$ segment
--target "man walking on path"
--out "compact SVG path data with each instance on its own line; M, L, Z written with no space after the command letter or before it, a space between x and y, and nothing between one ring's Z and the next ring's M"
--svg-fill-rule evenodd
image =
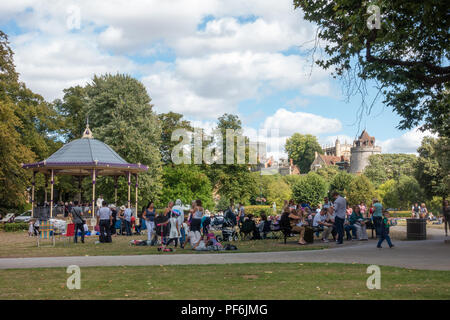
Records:
M334 210L336 215L334 225L335 223L336 230L338 234L337 244L343 244L344 230L344 224L346 215L346 211L347 203L345 199L346 198L341 197L337 191L333 192L333 196L335 200L334 203Z

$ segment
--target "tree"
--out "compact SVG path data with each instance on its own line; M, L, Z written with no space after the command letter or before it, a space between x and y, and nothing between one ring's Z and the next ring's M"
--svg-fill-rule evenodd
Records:
M374 188L372 184L368 178L364 175L359 175L353 180L348 189L346 196L348 205L356 205L362 202L367 204L372 202L372 199L376 197L376 193Z
M423 189L428 200L434 196L439 196L445 199L448 195L450 191L450 155L449 138L441 138L437 139L432 137L424 137L422 141L421 145L418 149L419 157L417 163L415 177Z
M354 178L355 177L351 174L344 171L342 171L335 175L334 177L331 181L329 189L330 194L330 198L332 193L332 192L336 191L343 196L347 195L347 191L352 182Z
M399 208L399 201L396 187L397 183L395 179L390 179L380 185L376 191L384 207L389 208Z
M220 164L214 163L210 165L204 164L203 163L202 168L209 178L214 188L220 196L229 199L236 199L239 201L246 202L257 192L255 179L249 170L248 165L240 164L225 164L226 160L226 129L230 129L235 130L236 134L240 134L242 130L240 119L235 115L229 114L225 114L218 118L218 122L216 130L222 133L223 139L223 144L224 164ZM235 137L235 146L234 159L236 163L237 151L236 144L237 140Z
M332 181L332 180L337 174L341 172L341 171L338 166L334 165L329 165L331 166L324 166L319 168L316 172L318 174L323 177L326 181Z
M21 163L28 163L44 159L57 149L60 144L55 137L60 124L59 119L51 106L39 95L28 89L24 83L19 81L19 76L15 69L12 49L10 48L7 35L0 30L0 117L1 121L0 128L0 208L16 208L25 204L27 187L31 187L31 173L21 168Z
M416 202L420 202L420 199L423 199L423 192L418 182L414 177L406 176L401 176L398 181L396 185L396 192L398 199L399 207L403 209L408 209L412 204Z
M260 175L259 172L252 173L257 185L256 189L257 193L253 195L255 199L260 197L262 192L262 198L268 199L266 204L271 205L275 202L278 208L283 206L284 200L292 199L292 190L290 185L285 181L284 177L278 174L276 175Z
M374 185L376 187L385 182L391 179L398 180L401 175L414 176L417 159L416 155L408 154L378 154L369 156L369 165L365 168L364 173Z
M448 110L449 100L450 67L448 63L450 58L450 43L448 39L448 31L450 27L450 19L448 15L448 6L442 1L427 0L421 1L400 1L378 0L374 2L367 2L356 0L321 1L311 0L294 0L295 8L301 8L305 19L318 25L316 33L316 44L322 39L325 43L324 49L326 58L315 62L324 69L333 69L335 77L340 77L347 81L348 96L358 92L365 94L364 81L373 80L378 82L380 91L384 96L384 102L402 117L398 126L402 129L409 129L422 124L422 129L430 129L438 132L443 136L449 136L450 114ZM368 12L370 5L376 5L380 10L381 16L380 27L367 26L372 23L374 11Z
M148 171L139 175L140 200L156 200L161 190L161 163L160 150L161 128L158 118L153 109L150 98L143 84L130 76L120 74L114 75L106 74L101 76L94 76L93 81L82 88L78 87L69 88L65 90L64 100L55 102L58 106L58 110L63 111L67 123L74 123L73 127L69 126L66 135L75 138L79 137L82 117L89 117L89 124L95 138L107 144L128 162L135 163L141 163L149 167ZM109 199L113 199L113 179L109 177L100 177L98 184L98 191L103 193ZM127 192L127 182L123 179L119 179L118 190L119 201L123 202L126 198ZM78 112L85 113L80 116Z
M183 116L184 115L172 112L164 113L158 115L161 125L161 140L160 149L162 162L166 164L171 162L171 153L173 148L179 141L171 141L173 131L182 128L187 130L191 132L194 130L189 121L185 120L182 120Z
M325 180L315 172L309 172L307 175L301 176L301 178L298 182L294 184L293 189L293 194L294 198L297 202L308 203L313 206L316 206L320 203L327 192L327 184Z
M323 153L322 149L317 140L317 137L309 134L303 135L299 133L294 133L291 137L286 140L285 149L289 157L289 158L293 159L294 164L297 165L302 173L306 173L310 171L310 167L315 158L315 152Z
M174 201L177 199L181 199L184 204L189 204L193 200L200 199L205 208L212 209L214 206L212 195L212 187L208 178L199 168L197 165L189 165L181 164L179 165L168 165L163 168L162 181L163 187L161 196L159 202L158 202L161 207L166 206L169 201Z

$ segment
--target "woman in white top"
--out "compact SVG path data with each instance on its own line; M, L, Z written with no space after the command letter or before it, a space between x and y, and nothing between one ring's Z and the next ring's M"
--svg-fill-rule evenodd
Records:
M180 236L180 227L178 221L178 217L176 213L172 212L170 212L170 217L168 222L169 224L170 230L169 235L169 239L166 244L164 248L165 251L167 247L172 241L175 243L174 247L176 248L178 244L178 239Z
M192 214L191 219L190 229L191 231L196 232L196 231L200 232L201 224L201 220L203 216L204 212L204 209L203 209L201 200L196 200L196 206Z

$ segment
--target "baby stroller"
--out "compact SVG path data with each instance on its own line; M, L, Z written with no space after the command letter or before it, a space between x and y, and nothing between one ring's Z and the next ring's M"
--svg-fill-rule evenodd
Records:
M234 224L229 219L225 218L224 219L221 228L215 230L220 230L222 231L222 235L217 235L215 239L219 242L226 241L238 241L239 239L239 235L235 228Z

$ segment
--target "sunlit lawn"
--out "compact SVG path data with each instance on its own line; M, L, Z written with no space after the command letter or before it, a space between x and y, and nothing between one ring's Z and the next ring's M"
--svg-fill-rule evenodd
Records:
M368 276L365 265L318 263L271 263L265 264L201 265L128 267L87 267L81 269L81 290L69 290L66 286L68 275L65 268L21 269L1 270L0 275L0 299L446 299L450 299L450 271L433 271L413 270L391 267L381 267L381 289L368 290L366 286Z

